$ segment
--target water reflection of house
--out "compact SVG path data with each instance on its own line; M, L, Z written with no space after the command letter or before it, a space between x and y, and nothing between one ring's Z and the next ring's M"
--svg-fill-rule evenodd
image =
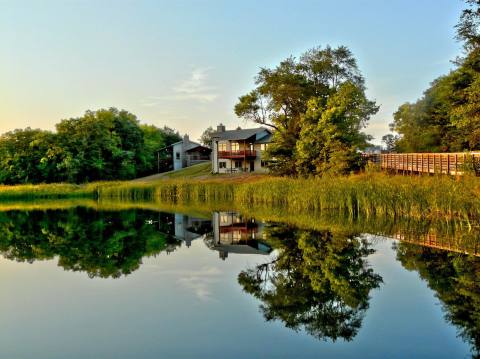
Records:
M185 242L186 246L190 247L193 240L200 238L204 235L212 231L211 219L200 218L181 214L166 213L160 212L158 219L158 230L163 233L169 238Z
M184 241L187 247L190 247L192 241L199 238L205 234L212 232L212 225L211 220L179 214L175 214L174 229L175 237Z
M218 251L221 259L225 260L229 253L244 254L258 254L265 255L270 253L272 249L269 245L262 241L262 224L260 224L253 219L246 218L235 212L214 212L212 221L213 231L212 236L206 238L205 242L210 249Z

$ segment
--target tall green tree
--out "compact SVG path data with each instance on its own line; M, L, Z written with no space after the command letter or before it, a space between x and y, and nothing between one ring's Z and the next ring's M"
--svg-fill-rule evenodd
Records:
M272 160L272 170L280 174L292 175L298 173L296 161L297 142L300 138L303 126L302 120L307 112L309 101L314 99L316 104L325 108L330 97L334 95L347 82L360 89L364 89L364 80L359 71L354 57L349 49L343 46L336 48L327 47L323 48L314 48L304 53L298 60L292 57L281 62L277 67L272 69L262 68L255 79L256 88L247 94L240 97L238 103L234 106L236 115L247 120L263 125L271 127L274 131L272 143L267 153Z
M138 169L138 175L142 176L151 174L157 172L157 151L163 148L181 140L181 137L178 132L168 127L159 128L153 125L141 125L140 127L143 133L144 141L144 150L142 155L143 161L143 166Z
M63 179L58 170L57 163L59 155L61 151L56 144L56 136L52 132L27 128L23 130L19 129L14 131L8 132L0 136L0 183L10 184L27 183L38 183L59 180Z
M95 111L88 111L82 117L63 120L56 126L59 144L64 149L62 161L60 166L65 172L66 180L73 182L119 179L130 179L135 177L137 173L137 166L143 166L145 158L141 156L144 152L143 143L143 135L136 116L124 110L113 108Z
M313 98L309 101L305 115L300 118L301 131L296 146L296 167L299 174L306 175L320 175L326 173L343 174L349 171L360 167L361 159L358 150L367 147L370 137L361 131L365 126L370 117L378 111L378 107L366 98L363 87L351 82L344 82L330 95L326 101L320 97Z

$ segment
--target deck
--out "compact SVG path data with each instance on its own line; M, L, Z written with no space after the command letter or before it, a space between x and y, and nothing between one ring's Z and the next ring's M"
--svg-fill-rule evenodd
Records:
M382 154L378 155L381 168L384 170L400 172L438 174L461 175L464 173L466 165L470 166L474 165L474 167L478 172L480 161L480 152L464 152L460 153L415 153L393 154Z

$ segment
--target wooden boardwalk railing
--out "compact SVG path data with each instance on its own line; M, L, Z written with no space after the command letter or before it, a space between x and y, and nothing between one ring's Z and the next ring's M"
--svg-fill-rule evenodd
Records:
M380 154L380 165L382 169L390 171L403 172L438 174L462 175L467 165L478 170L480 162L480 152L464 152L460 153L414 153L392 154Z
M429 233L421 235L420 236L414 233L397 233L389 236L400 241L423 246L447 251L476 256L480 256L478 241L462 241L461 238L443 238L434 233Z

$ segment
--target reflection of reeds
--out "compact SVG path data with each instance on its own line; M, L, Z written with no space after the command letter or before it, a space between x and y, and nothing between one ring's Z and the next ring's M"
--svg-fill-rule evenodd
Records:
M120 211L132 209L138 209L176 213L180 213L202 218L210 218L213 211L223 211L234 210L240 212L242 216L261 222L272 223L284 223L300 229L323 231L327 230L338 234L351 235L362 233L368 233L396 239L410 243L457 252L479 255L480 249L480 225L472 226L470 222L460 219L451 219L447 220L420 218L394 217L382 215L372 216L341 214L337 211L325 211L316 213L294 212L277 207L253 206L223 201L217 202L211 201L207 203L194 201L178 203L151 200L147 201L122 201L111 199L62 199L56 200L0 202L0 211L21 210L67 209L73 207L86 207L98 210L113 211Z

